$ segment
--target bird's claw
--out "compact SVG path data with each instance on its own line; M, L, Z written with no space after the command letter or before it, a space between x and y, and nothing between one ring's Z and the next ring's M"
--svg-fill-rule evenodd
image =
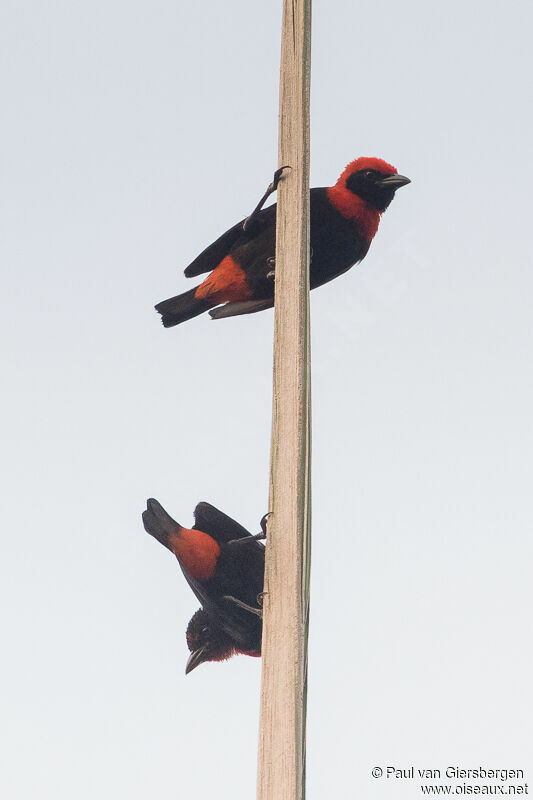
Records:
M222 599L229 601L233 603L244 610L249 612L262 618L262 608L255 608L243 602L231 595L224 595Z
M288 165L284 165L276 170L274 173L273 180L268 189L269 193L276 191L278 185L283 175L284 170L289 169L291 171L292 167Z
M252 224L257 218L257 216L262 209L266 201L271 194L276 191L277 187L285 169L293 169L288 166L282 166L274 172L273 180L269 185L266 191L251 215L244 220L242 224L242 228L244 232L248 232Z
M267 512L262 518L260 522L260 526L266 538L267 528L267 524L268 518L274 513L272 512Z
M266 263L268 267L272 267L271 268L268 272L267 271L266 278L274 278L275 276L275 259L274 257L270 257L266 259Z

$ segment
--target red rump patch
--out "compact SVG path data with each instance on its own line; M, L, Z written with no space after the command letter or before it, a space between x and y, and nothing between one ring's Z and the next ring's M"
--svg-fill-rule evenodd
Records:
M386 176L397 174L397 169L380 158L366 157L361 157L348 164L333 187L328 188L327 193L331 203L344 218L353 219L359 231L369 244L378 230L381 212L368 204L362 199L346 188L346 181L353 173L369 169L375 170Z
M217 303L242 301L250 298L254 294L247 282L245 273L235 259L228 255L220 263L196 289L195 298L215 300Z
M169 543L173 552L182 566L190 575L194 579L200 581L207 581L213 576L220 551L218 543L209 535L199 530L180 528L179 532L172 532L169 536Z

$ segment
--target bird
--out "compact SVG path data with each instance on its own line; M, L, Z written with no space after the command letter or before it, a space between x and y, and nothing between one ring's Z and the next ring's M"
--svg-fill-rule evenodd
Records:
M209 273L203 281L190 290L160 302L154 308L161 314L163 327L172 327L208 311L214 319L253 313L272 307L274 302L276 228L276 204L263 208L264 203L277 188L286 167L280 167L274 174L274 178L251 215L235 224L194 259L183 273L189 278ZM390 204L397 189L410 183L410 179L398 173L395 167L379 158L361 157L349 163L333 186L310 189L310 289L321 286L345 272L365 257L378 228L381 216Z
M145 530L174 554L188 583L201 605L189 622L186 632L186 640L190 652L185 671L187 675L203 662L225 660L238 653L254 656L261 655L262 615L261 605L264 577L265 546L258 540L266 538L266 514L261 521L261 533L253 536L237 522L206 501L199 502L194 511L195 523L192 529L184 528L171 517L156 499L150 498L142 515Z

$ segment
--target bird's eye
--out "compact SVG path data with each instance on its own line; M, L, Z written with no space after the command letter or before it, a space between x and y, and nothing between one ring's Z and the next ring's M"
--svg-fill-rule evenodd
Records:
M363 173L365 177L371 177L374 175L374 171L370 169L366 170Z
M201 632L203 633L207 633L209 630L210 629L206 626L207 627L203 627Z

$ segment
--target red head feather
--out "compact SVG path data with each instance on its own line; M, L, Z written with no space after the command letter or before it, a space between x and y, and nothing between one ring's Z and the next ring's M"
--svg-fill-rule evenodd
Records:
M397 169L380 158L366 157L361 157L349 163L341 174L335 185L327 190L328 197L331 203L341 215L354 221L360 232L368 242L372 240L378 228L381 212L367 203L362 199L346 188L346 181L353 173L369 169L375 170L386 176L397 174Z
M386 176L397 174L397 169L383 160L378 158L368 157L361 157L348 164L336 183L336 186L345 186L346 179L355 172L371 169L376 171Z

